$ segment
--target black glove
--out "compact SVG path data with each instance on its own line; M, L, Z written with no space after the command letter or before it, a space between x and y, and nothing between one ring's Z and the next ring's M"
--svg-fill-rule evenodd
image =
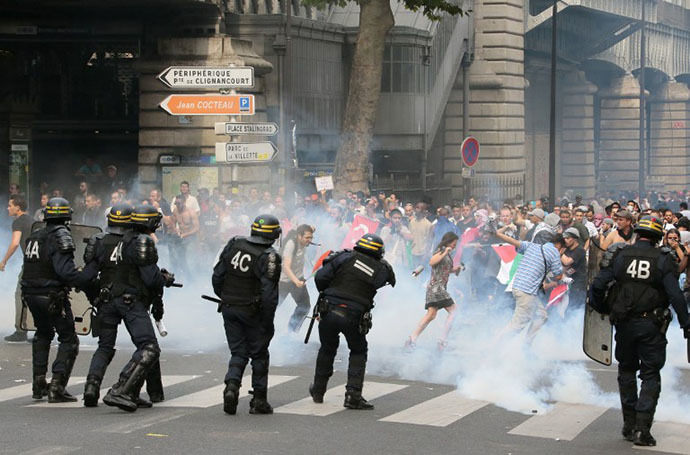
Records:
M161 273L163 277L165 282L164 285L166 287L170 287L174 284L175 280L175 276L174 274L169 272L165 269L161 269Z
M163 302L159 300L153 304L151 309L151 313L155 320L158 321L162 320L162 319L164 315L164 309Z

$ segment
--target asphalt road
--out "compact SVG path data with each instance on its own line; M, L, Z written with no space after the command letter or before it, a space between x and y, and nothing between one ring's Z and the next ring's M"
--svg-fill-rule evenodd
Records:
M81 404L53 405L30 399L31 349L27 343L3 344L0 349L0 454L132 453L170 454L187 453L316 454L345 453L353 455L366 454L624 454L641 452L619 437L621 422L619 411L604 405L550 402L547 410L534 413L513 412L487 401L469 398L457 392L455 385L403 380L389 376L368 374L364 394L377 408L372 411L355 411L342 408L345 378L346 353L341 352L325 403L321 405L312 404L307 391L313 370L312 364L304 362L289 366L273 366L271 370L269 399L276 412L269 416L248 415L247 380L236 417L225 415L222 410L222 381L228 358L222 346L210 351L164 349L162 366L166 388L166 401L152 409L142 409L131 415L102 404L95 408L84 408ZM690 454L690 424L658 422L653 429L660 445L652 451ZM82 337L82 348L69 389L73 394L81 394L94 343L93 339ZM615 392L615 369L580 361L602 390ZM133 351L123 341L104 381L104 387L113 383L119 370ZM680 379L683 384L690 383L687 369ZM314 353L315 346L310 345L307 357Z

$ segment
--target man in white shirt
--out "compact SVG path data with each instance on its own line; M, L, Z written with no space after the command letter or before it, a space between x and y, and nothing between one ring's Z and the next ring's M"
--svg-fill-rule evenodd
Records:
M200 211L200 207L198 203L197 198L193 196L189 193L189 183L186 181L182 181L180 184L180 191L181 195L177 196L184 200L186 208L194 212L199 215ZM176 210L174 202L171 205L171 211L174 213Z

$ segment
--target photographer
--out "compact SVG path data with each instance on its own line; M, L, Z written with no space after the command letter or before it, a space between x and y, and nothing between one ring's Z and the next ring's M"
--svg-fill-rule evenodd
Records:
M384 257L392 266L406 265L407 251L406 245L408 241L412 241L413 237L409 229L402 224L402 213L398 208L391 210L390 215L391 223L383 227L381 232L381 236L385 244L388 245Z

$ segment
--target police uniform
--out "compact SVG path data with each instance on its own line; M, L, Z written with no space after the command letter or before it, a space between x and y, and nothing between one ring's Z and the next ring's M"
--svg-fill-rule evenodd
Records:
M362 396L362 392L368 351L366 335L371 325L370 313L377 290L387 284L395 285L395 275L391 266L382 258L384 251L383 241L376 235L366 234L357 243L354 250L346 250L335 253L326 258L322 267L315 276L315 282L320 294L318 306L320 316L319 331L321 345L317 357L314 381L309 390L314 402L322 403L329 379L333 373L333 363L339 345L341 332L345 337L350 350L348 373L344 406L352 409L374 409Z
M32 349L33 381L33 399L39 399L47 395L50 403L76 401L74 397L65 390L79 350L79 341L75 331L74 319L68 295L70 287L82 287L85 283L83 276L78 270L74 262L74 243L69 230L65 223L70 220L72 211L67 200L60 198L52 198L44 210L45 228L32 232L26 242L26 249L24 257L24 271L21 282L23 300L31 312L36 326L36 333L33 340ZM52 369L53 375L49 387L46 382L46 376L50 345L57 331L59 347Z
M228 370L224 380L226 385L224 392L224 412L233 415L236 411L243 373L250 358L252 363L252 390L253 397L250 403L250 414L269 414L273 411L267 400L269 357L268 349L274 333L273 321L278 301L278 282L281 271L280 255L270 246L280 235L281 231L278 219L271 215L260 215L252 224L250 237L233 237L224 248L214 269L212 283L215 294L223 301L219 309L223 316L226 336L231 353Z
M116 407L129 412L134 412L139 406L150 407L150 403L139 398L139 392L149 371L159 360L160 351L148 310L149 299L152 294L162 292L163 287L172 285L174 278L157 267L158 256L154 240L147 234L154 231L160 221L160 216L154 207L144 205L135 207L131 214L132 229L124 233L119 244L113 250L117 264L108 280L112 280L109 301L102 304L99 310L100 328L99 349L103 354L96 358L89 373L98 375L114 353L118 324L123 321L136 348L131 360L127 363L121 372L117 383L110 388L103 401L106 405Z
M634 229L640 237L634 245L621 245L607 252L602 262L602 268L592 284L590 305L599 312L609 314L616 329L616 342L615 355L618 362L618 380L624 423L622 432L624 437L637 445L652 446L656 443L650 431L661 388L660 370L665 365L666 343L665 331L670 321L669 301L674 308L687 339L689 328L687 307L678 283L677 265L667 249L656 248L656 244L663 234L663 227L656 218L645 215ZM637 370L642 381L638 396L636 376ZM614 283L607 295L608 285Z

